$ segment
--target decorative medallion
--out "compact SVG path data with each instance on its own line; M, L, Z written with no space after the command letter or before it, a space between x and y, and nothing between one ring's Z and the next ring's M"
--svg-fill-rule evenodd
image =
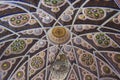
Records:
M39 69L43 67L44 63L43 59L39 56L35 56L37 57L33 57L31 60L31 67L35 69Z
M68 31L69 30L64 27L55 27L51 29L50 29L48 33L48 38L51 39L49 40L55 44L63 44L67 42L70 38L70 32Z
M30 16L27 14L18 14L20 15L15 15L10 18L9 23L12 27L17 27L15 28L20 27L21 27L27 24L30 19Z
M104 33L98 33L94 35L94 40L95 44L101 47L109 47L111 43L110 37L109 39Z
M23 52L26 48L27 45L25 41L21 39L17 39L19 40L15 40L12 44L11 47L11 51L16 54Z
M101 19L105 18L106 14L105 10L101 8L85 8L84 10L83 8L83 13L86 17L87 18L91 20L103 20Z

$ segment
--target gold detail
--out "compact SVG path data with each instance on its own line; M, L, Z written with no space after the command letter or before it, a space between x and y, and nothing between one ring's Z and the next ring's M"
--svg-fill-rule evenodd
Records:
M63 27L55 27L54 29L53 27L52 33L55 37L60 38L64 37L66 33L66 29Z

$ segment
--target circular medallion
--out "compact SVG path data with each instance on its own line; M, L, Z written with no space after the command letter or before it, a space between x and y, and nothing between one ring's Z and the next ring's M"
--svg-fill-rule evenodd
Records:
M83 65L88 66L92 65L94 62L93 56L89 54L82 54L80 57L80 61Z
M48 7L53 7L51 8L56 7L61 7L63 4L64 6L64 4L66 0L42 0L43 4Z
M77 37L74 38L74 43L78 45L80 45L82 42L81 38Z
M74 30L77 32L82 32L84 30L82 25L76 25L75 27L74 25Z
M66 29L63 27L56 27L54 28L53 28L52 32L53 36L54 36L58 38L60 38L64 37L66 33Z
M24 72L22 71L18 71L16 74L16 78L19 79L23 78L24 74Z
M51 29L48 31L48 37L51 42L55 44L63 44L67 42L70 38L70 32L68 31L69 30L64 27L55 27Z
M3 62L1 66L2 70L8 70L9 69L11 65L10 62L6 61L4 62Z
M33 57L31 61L31 67L35 69L39 69L43 67L44 63L43 59L39 56L35 56L37 57Z
M112 71L106 66L103 66L103 72L107 74L108 74Z
M27 14L18 14L20 15L15 15L10 18L9 23L11 26L16 27L21 27L27 24L30 19L30 16Z
M37 36L41 35L43 32L43 30L38 28L39 29L34 29L33 34Z
M86 75L85 78L85 80L92 80L92 76L90 75Z
M58 48L55 46L51 47L50 48L50 52L55 54L56 53L58 52Z
M54 20L49 16L45 16L44 18L43 16L42 22L48 24L52 22Z
M102 8L85 8L84 10L83 8L83 13L88 19L95 20L102 20L104 17L105 19L106 13Z
M118 63L120 63L120 54L115 54L114 56L114 60Z
M65 22L69 22L71 19L72 21L72 19L71 15L65 14L61 17L61 20Z
M24 40L20 39L16 40L16 41L12 43L11 47L11 51L15 53L20 53L25 50L26 46L26 42Z
M93 39L94 39L95 44L101 47L109 47L111 42L109 38L103 33L99 33L95 34Z
M66 53L71 52L72 49L71 46L66 46L68 45L64 46L64 50Z

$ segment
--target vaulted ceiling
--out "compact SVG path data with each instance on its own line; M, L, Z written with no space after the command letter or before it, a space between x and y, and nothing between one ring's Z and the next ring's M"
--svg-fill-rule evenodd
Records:
M0 0L0 80L120 80L120 7L120 0Z

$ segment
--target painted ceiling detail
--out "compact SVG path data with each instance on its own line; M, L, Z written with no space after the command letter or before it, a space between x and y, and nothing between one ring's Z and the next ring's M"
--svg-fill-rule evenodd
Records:
M0 80L120 80L120 0L0 0Z

